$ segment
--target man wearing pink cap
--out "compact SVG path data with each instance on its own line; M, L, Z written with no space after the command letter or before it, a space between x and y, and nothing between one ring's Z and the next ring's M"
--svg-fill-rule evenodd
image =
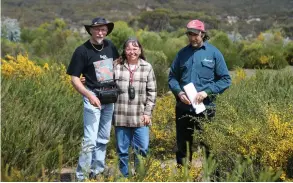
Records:
M189 161L192 161L192 144L194 131L195 129L201 131L200 121L201 121L207 117L210 121L215 115L215 105L213 102L216 95L225 91L231 84L231 79L225 61L221 52L215 47L207 42L209 38L205 29L204 23L199 20L192 20L187 25L187 29L186 34L189 40L189 44L180 50L177 54L171 66L169 77L169 87L175 96L176 98L176 134L177 146L176 159L178 165L184 165L187 154L187 142L189 145ZM192 82L198 92L194 99L197 104L203 102L206 108L204 112L197 114L191 104L191 103L182 87ZM200 144L206 148L207 157L209 154L209 148L203 143Z

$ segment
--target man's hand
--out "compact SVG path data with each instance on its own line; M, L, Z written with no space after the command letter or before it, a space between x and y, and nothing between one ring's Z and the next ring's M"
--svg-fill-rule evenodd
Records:
M150 124L149 123L151 122L151 120L150 116L146 115L143 115L142 117L143 119L142 120L146 126Z
M80 80L83 85L85 85L86 82L85 77L80 77Z
M94 95L90 94L88 98L91 105L92 105L99 108L100 110L101 108L101 104L99 99Z
M198 92L195 98L195 102L198 104L202 102L203 102L204 99L208 96L206 92L204 91L200 91L202 92Z
M178 95L178 96L181 101L182 102L188 105L191 105L191 103L186 94L186 93L181 91Z
M76 76L71 76L71 80L72 84L77 91L84 96L87 97L91 105L92 105L99 108L100 109L101 109L101 105L100 101L97 97L87 90L81 81L81 78L80 78Z

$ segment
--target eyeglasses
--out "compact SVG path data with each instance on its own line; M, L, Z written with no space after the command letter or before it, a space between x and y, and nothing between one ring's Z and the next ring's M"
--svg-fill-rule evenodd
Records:
M109 30L105 28L93 27L91 28L96 32L100 32L105 33Z
M126 51L125 52L129 53L132 52L139 52L139 48L130 49L128 48L124 50Z

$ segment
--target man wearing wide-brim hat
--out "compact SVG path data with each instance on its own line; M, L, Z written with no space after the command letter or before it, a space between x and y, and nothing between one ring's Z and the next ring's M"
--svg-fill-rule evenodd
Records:
M114 23L108 21L102 17L97 17L92 20L90 24L84 25L91 38L77 48L73 54L71 61L68 67L67 73L71 76L72 85L83 97L84 111L83 115L84 127L84 134L81 153L79 159L76 174L78 181L82 181L88 178L93 178L105 170L106 144L109 142L111 126L111 122L114 108L114 103L103 103L101 98L97 98L95 91L100 84L109 81L113 80L113 61L119 57L119 55L116 48L110 40L104 38L111 33L114 27ZM85 87L82 83L80 79L81 73L85 78Z
M110 34L112 31L114 27L114 23L110 22L103 18L99 17L93 19L91 24L89 25L84 25L85 28L87 32L91 35L93 34L90 32L90 28L92 27L96 27L104 25L107 26L108 30L106 35Z

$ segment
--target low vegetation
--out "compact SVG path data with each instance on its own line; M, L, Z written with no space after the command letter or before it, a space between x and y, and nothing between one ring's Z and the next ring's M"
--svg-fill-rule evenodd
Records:
M292 42L285 43L280 32L269 32L272 37L268 39L266 33L250 40L231 41L225 33L215 30L210 32L211 38L210 42L218 47L224 53L229 70L235 70L232 86L223 94L217 97L217 113L215 119L210 123L202 121L204 132L200 135L196 133L194 147L199 141L203 141L211 147L213 157L206 160L200 150L191 155L202 164L191 164L190 170L187 166L180 169L175 168L175 116L174 112L175 100L172 94L168 93L167 77L168 69L177 51L187 43L186 37L182 29L170 33L166 32L157 33L142 29L136 30L130 27L124 22L117 22L114 33L109 37L121 51L120 45L129 36L136 36L144 46L146 55L149 61L153 65L158 82L159 96L153 116L153 124L150 137L150 153L136 174L126 179L120 177L117 168L117 157L115 151L115 140L113 133L108 148L107 163L116 170L110 175L100 176L99 181L232 181L293 181L292 169L293 165L293 75L292 68L285 67L292 63ZM21 42L14 42L6 38L1 39L2 46L1 71L2 75L1 82L1 176L2 181L53 181L60 180L60 170L65 167L76 167L82 135L82 103L81 96L71 87L70 78L66 74L66 68L75 47L86 40L79 34L69 31L64 21L58 19L53 22L43 24L35 30L27 29L21 30ZM243 68L255 68L259 69L254 76L247 77Z

